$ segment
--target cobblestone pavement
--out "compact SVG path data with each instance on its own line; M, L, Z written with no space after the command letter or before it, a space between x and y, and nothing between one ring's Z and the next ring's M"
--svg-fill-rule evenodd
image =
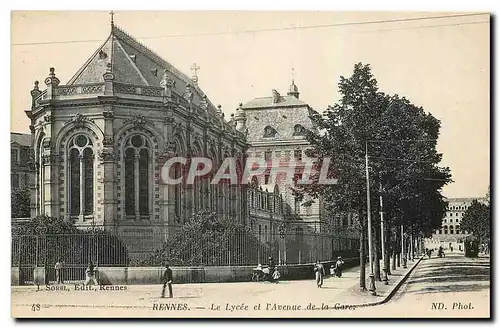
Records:
M12 316L54 317L208 317L332 317L389 316L406 313L408 305L414 302L429 299L428 303L437 302L452 295L441 286L451 286L448 282L441 282L443 278L449 277L460 286L461 267L471 270L489 270L489 262L482 259L476 261L458 257L454 258L425 260L419 265L408 282L403 286L404 292L395 296L396 300L380 306L354 309L347 307L358 299L357 303L378 301L391 287L379 288L380 295L375 297L359 291L359 268L347 269L342 278L330 277L326 279L322 288L317 288L314 280L284 281L274 284L266 282L188 284L174 285L174 299L160 299L161 285L138 285L124 286L125 290L101 290L97 287L93 290L75 290L75 285L66 285L66 290L56 290L48 291L44 285L38 292L35 286L12 287ZM483 304L489 298L489 280L480 280L482 286L487 283L485 288L476 286L478 281L471 284L468 293L480 294ZM391 281L391 285L404 276L401 268L395 271ZM487 277L482 272L479 277L489 278L489 271ZM465 296L455 300L465 302ZM444 266L448 271L442 271ZM487 290L488 296L483 296ZM397 303L402 304L392 308ZM411 261L407 270L412 266Z

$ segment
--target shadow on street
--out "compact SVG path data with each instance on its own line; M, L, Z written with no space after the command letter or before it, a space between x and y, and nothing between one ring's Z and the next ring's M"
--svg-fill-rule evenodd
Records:
M418 273L408 283L409 286L414 286L410 292L419 294L432 293L461 292L469 292L485 290L490 288L490 266L488 258L469 259L462 256L456 255L443 258L437 258L425 259L421 268Z

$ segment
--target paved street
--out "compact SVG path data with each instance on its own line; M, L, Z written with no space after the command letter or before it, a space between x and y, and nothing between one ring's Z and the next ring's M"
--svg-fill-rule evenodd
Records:
M379 315L384 312L387 316L404 317L490 317L490 257L481 257L477 259L472 259L456 254L442 258L435 257L423 260L405 283L391 301L386 304L374 307L359 309L359 315Z
M422 261L401 289L389 303L374 307L350 309L345 307L356 299L359 272L357 268L347 270L342 278L327 278L322 289L317 288L313 279L305 281L285 281L275 284L264 282L252 283L198 284L174 285L174 299L159 299L161 285L136 286L126 286L126 290L117 291L93 290L75 291L73 286L67 284L67 291L37 291L35 286L12 287L13 315L44 316L72 316L76 315L87 316L169 317L184 316L273 316L277 317L312 316L335 317L372 316L429 316L429 313L434 316L489 315L489 258L467 259L461 256L451 256L444 259L434 258ZM378 301L384 298L367 296L365 292L356 304L368 301ZM474 309L464 310L452 309L454 302L464 305L471 303ZM441 303L448 309L430 310L433 303ZM180 304L175 310L166 309L165 305ZM391 278L396 279L397 275L399 271ZM35 304L40 304L39 311ZM311 310L312 304L316 308Z

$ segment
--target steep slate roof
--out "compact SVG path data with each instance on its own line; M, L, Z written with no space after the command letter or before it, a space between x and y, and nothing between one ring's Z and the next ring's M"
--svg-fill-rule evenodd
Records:
M309 105L294 96L286 96L280 96L280 101L277 103L273 103L273 97L268 97L256 98L244 104L242 107L246 114L248 133L247 138L248 142L280 141L303 139L303 137L294 136L294 128L296 124L301 124L304 128L315 131L312 121L308 118L313 111ZM266 126L272 126L277 132L275 137L264 137L264 131Z
M242 108L264 108L273 107L275 108L291 106L307 106L307 104L294 96L280 96L280 101L277 103L273 103L273 97L262 97L256 98L244 104Z
M11 132L11 143L16 143L22 146L25 146L30 147L31 145L31 134L19 133L15 132Z
M67 85L100 83L104 82L103 75L106 71L107 63L111 62L113 72L115 76L115 82L144 86L155 86L159 87L165 70L170 78L175 81L174 93L181 95L185 92L188 82L195 91L194 102L199 103L204 93L189 77L178 70L171 64L166 61L117 26L112 25L110 34L107 39L69 81ZM156 69L156 75L153 73Z

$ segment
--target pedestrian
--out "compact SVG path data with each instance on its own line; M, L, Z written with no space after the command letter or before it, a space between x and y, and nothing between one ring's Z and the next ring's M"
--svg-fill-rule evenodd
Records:
M273 257L269 257L269 265L270 273L273 273L274 272L275 264Z
M169 298L173 298L173 294L172 285L173 282L172 271L169 267L169 263L165 265L165 270L164 270L162 279L163 281L163 285L162 289L161 298L164 298L165 296L165 291L168 284L169 295Z
M63 284L63 275L62 271L63 265L63 261L62 263L59 259L56 263L54 269L55 267L56 280L57 284Z
M450 251L452 254L453 250L453 246L450 246Z
M337 277L340 278L342 275L344 264L344 262L341 256L338 256L335 266L335 272Z
M323 276L325 275L324 266L319 262L321 261L317 260L314 267L315 275L317 286L320 289L323 283Z
M94 265L92 261L90 261L86 269L86 279L84 283L84 285L88 285L91 283L96 285L98 284L95 276L96 270Z
M275 263L273 257L269 257L268 259L269 263L269 273L268 271L269 276L268 277L269 281L273 281L272 276L274 274L275 268Z
M278 283L280 278L281 277L280 272L279 272L277 267L275 267L274 271L272 276L273 282Z

